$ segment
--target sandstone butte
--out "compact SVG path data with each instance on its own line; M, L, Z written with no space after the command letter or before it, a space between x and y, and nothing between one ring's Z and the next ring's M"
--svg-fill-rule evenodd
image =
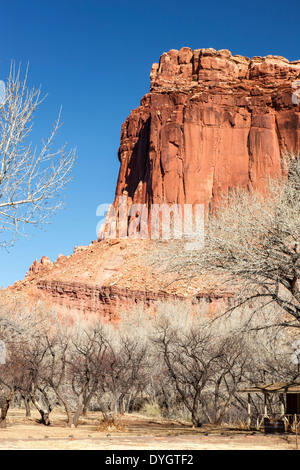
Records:
M153 204L204 204L208 211L222 193L226 195L234 186L263 190L266 177L281 174L281 152L298 152L300 148L300 107L297 92L300 87L300 60L291 62L280 56L255 57L251 58L231 54L228 50L201 49L193 50L184 46L180 51L174 50L162 54L159 63L153 64L150 75L150 91L142 99L139 107L133 110L122 126L118 155L120 166L113 205L117 209L119 196L126 196L128 207L136 203L149 207ZM149 266L143 259L151 247L152 240L106 240L101 233L98 242L92 242L89 246L76 248L71 256L61 256L53 263L44 256L40 262L35 261L25 278L2 292L2 299L19 297L33 305L38 299L67 311L99 314L107 318L117 318L120 310L140 305L151 306L161 299L185 299L193 304L204 298L214 309L218 302L224 302L231 293L215 290L213 279L198 279L189 284L176 280L176 274L167 273L164 266L157 267Z

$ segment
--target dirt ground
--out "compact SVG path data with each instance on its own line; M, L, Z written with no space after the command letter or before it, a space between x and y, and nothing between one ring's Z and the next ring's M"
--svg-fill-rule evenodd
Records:
M118 429L112 428L107 429L99 428L101 413L90 413L81 419L78 428L71 428L67 426L65 416L62 412L53 411L50 416L52 425L47 427L38 423L38 413L32 409L32 417L25 417L25 410L11 409L8 415L6 429L0 429L0 450L131 450L297 450L296 436L292 434L278 435L267 435L260 431L251 431L224 426L216 427L206 425L198 429L193 429L187 424L179 422L147 417L140 415L126 415L122 417Z

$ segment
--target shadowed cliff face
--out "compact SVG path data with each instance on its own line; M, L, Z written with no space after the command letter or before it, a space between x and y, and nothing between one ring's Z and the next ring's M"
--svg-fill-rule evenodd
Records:
M217 200L221 193L225 194L235 186L262 188L266 177L281 173L280 154L284 151L298 151L300 147L300 105L292 103L293 85L300 77L300 61L291 62L279 56L255 57L251 60L241 56L232 56L228 50L201 49L193 51L184 47L180 51L172 50L162 55L159 64L153 64L150 76L151 82L150 92L142 98L140 106L131 112L122 127L119 151L120 169L116 190L115 207L119 196L126 195L129 203L155 204L203 204L208 207Z

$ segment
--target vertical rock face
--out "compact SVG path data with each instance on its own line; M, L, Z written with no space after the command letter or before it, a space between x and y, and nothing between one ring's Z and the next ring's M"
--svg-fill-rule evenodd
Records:
M159 63L153 64L150 75L151 83L150 92L142 98L140 106L131 113L122 126L119 152L120 168L116 191L115 207L119 196L127 195L129 205L136 203L150 205L154 203L181 204L203 204L208 208L215 202L221 193L227 193L233 186L262 188L266 176L273 176L281 172L280 154L284 151L300 151L300 107L296 94L297 82L300 78L300 61L291 62L280 56L255 57L251 59L237 55L233 56L228 50L200 49L194 51L184 46L180 51L171 50L161 56Z

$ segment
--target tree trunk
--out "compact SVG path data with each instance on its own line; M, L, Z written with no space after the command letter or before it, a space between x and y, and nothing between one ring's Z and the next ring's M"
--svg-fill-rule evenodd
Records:
M41 416L41 421L40 419L41 424L48 426L50 425L50 420L49 416L51 411L51 409L49 406L48 410L44 410L41 406L37 401L34 395L32 395L31 398L32 402L39 412Z
M195 395L193 399L192 416L192 421L193 427L201 427L202 425L202 424L199 419L198 413L199 401L200 393L200 389L197 389Z
M1 410L0 421L0 428L6 428L6 418L9 407L14 396L14 390L12 390L4 405Z
M95 394L96 386L88 395L84 394L83 401L83 408L82 415L85 416L86 416L87 412L89 409L89 407L91 400Z
M192 414L192 421L193 427L201 427L202 425L202 424L199 419L197 411L193 409Z
M22 396L22 399L23 397L26 413L26 417L30 417L31 415L31 413L29 401L29 397L26 395L27 396Z
M68 426L72 427L73 425L72 413L70 408L67 402L62 394L59 390L55 389L54 389L57 396L59 400L63 405L65 409L67 417Z
M80 394L78 398L77 407L72 420L72 425L76 427L78 426L78 421L80 417L82 414L84 408L83 399L83 394Z
M118 402L119 414L124 415L124 397L121 395L118 400Z

